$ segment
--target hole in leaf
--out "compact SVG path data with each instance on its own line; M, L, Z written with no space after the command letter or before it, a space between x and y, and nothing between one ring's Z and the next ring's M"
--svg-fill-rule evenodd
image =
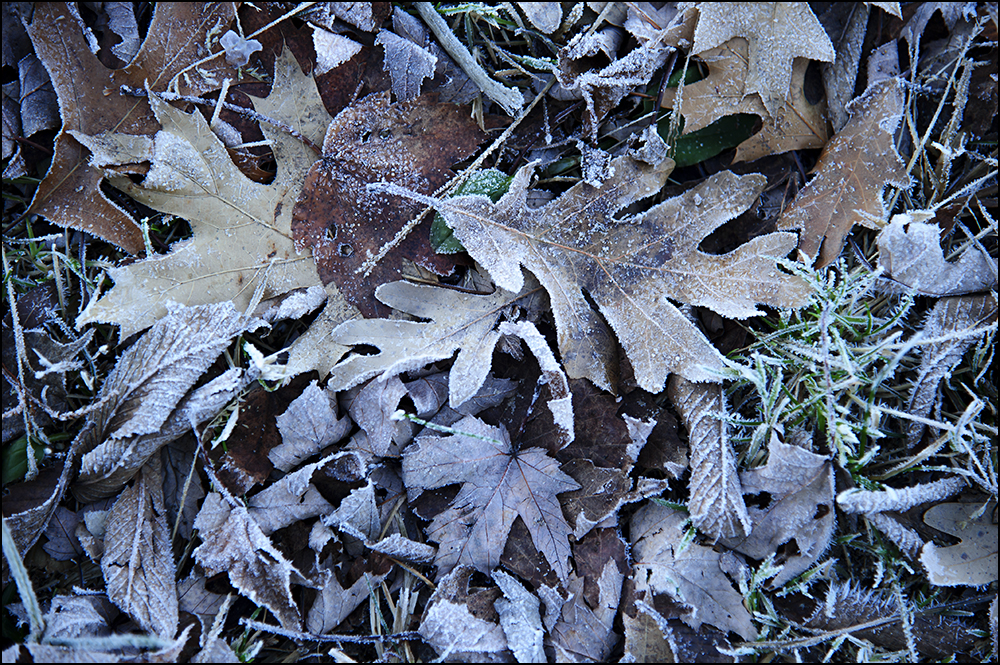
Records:
M383 128L379 133L379 137L382 139L389 139L392 135L392 130L389 128Z
M778 547L776 551L777 557L781 560L786 560L799 555L801 550L798 547L797 542L794 538Z
M326 235L327 240L333 241L336 237L338 231L336 223L330 223L325 232L325 237Z
M337 249L337 253L342 257L349 257L353 255L354 251L352 246L346 243L341 243Z
M765 491L745 496L745 502L748 506L752 505L762 510L767 508L771 502L771 496L768 492Z
M361 143L366 143L368 142L370 138L372 133L371 130L364 130L361 135L360 139Z
M817 520L821 519L826 516L830 512L830 508L825 504L821 504L817 506L817 508L813 518Z

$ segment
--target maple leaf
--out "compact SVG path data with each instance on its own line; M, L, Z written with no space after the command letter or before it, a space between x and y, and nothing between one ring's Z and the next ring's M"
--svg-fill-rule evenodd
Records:
M706 78L677 90L675 94L664 96L663 108L676 108L684 117L684 134L690 133L706 127L724 116L743 113L759 115L764 123L761 130L739 145L733 162L751 161L767 155L808 148L824 147L828 138L824 103L810 104L804 93L805 74L810 60L797 57L792 65L789 98L771 114L765 107L759 94L746 92L746 82L749 69L747 40L735 38L718 47L706 51L700 56L708 66L709 74Z
M722 356L667 298L704 306L728 317L743 318L760 313L755 302L785 307L803 305L809 291L802 280L778 271L773 258L787 253L795 245L793 236L778 233L761 236L721 257L698 251L698 244L716 228L746 209L761 193L766 179L756 174L740 177L728 172L719 173L683 195L665 201L644 212L616 220L617 211L660 190L674 164L667 159L655 167L626 155L610 162L607 178L598 188L581 182L540 209L528 209L526 199L534 162L517 170L508 192L495 204L487 197L465 196L439 201L390 184L370 185L432 205L439 211L469 254L485 267L499 287L516 292L525 284L521 266L529 268L549 294L563 363L570 378L588 378L601 388L612 390L607 333L603 322L584 297L585 289L616 334L634 368L637 383L645 390L659 393L670 371L696 381L717 380L710 371L723 368ZM651 131L650 140L660 141Z
M461 434L446 436L421 436L403 452L403 478L407 487L433 489L462 482L462 487L451 506L436 516L425 533L440 544L435 561L441 576L460 564L467 564L485 573L491 572L498 564L514 520L520 516L530 533L535 545L563 580L569 573L570 544L567 538L571 532L556 495L580 488L574 480L560 470L557 461L549 457L542 448L515 449L505 428L490 426L473 416L467 416L452 427Z
M108 181L137 200L157 210L181 216L190 221L195 236L174 244L168 254L149 257L142 261L107 271L116 284L108 294L90 304L77 320L77 326L96 321L120 324L122 338L155 322L165 314L167 301L192 305L230 300L243 309L249 304L258 282L266 276L265 298L319 282L311 256L297 254L291 236L291 211L302 186L303 176L315 160L316 154L297 138L263 124L262 131L271 142L279 171L271 184L254 183L236 168L222 142L213 134L201 113L185 114L153 96L150 103L163 128L152 138L109 133L91 137L75 133L105 166L153 162L141 185L114 174ZM322 136L330 120L311 78L304 76L290 53L285 51L275 64L275 82L269 97L255 101L255 110L272 119L294 127L315 143Z
M735 37L744 37L749 44L748 69L744 94L759 93L769 114L773 116L785 102L789 89L793 59L806 58L828 62L834 61L835 53L828 36L808 5L800 3L698 3L699 16L694 35L693 56L721 45Z
M147 82L152 90L163 91L169 86L183 94L200 94L219 87L224 77L236 78L236 72L221 56L201 63L196 70L185 71L194 62L203 59L210 42L208 35L220 30L236 16L232 3L168 3L156 7L146 38L134 59L124 69L108 70L89 47L65 3L46 3L36 6L32 22L28 29L37 54L45 65L58 96L63 125L56 139L52 165L36 192L29 210L57 224L94 234L136 255L145 251L141 230L134 220L100 191L103 171L88 163L88 150L72 135L74 131L92 135L111 130L134 136L152 135L159 126L146 100L122 95L121 85L142 88Z
M292 227L298 250L312 249L322 283L335 282L340 292L368 318L388 313L373 296L376 286L399 278L400 261L407 258L441 275L453 270L453 261L433 252L428 241L430 219L413 229L396 247L366 272L367 263L419 212L419 206L409 201L390 201L383 195L366 190L367 183L386 180L429 195L453 176L450 166L468 156L486 137L460 106L437 102L428 94L409 101L390 104L388 92L371 95L340 112L330 124L323 146L323 157L311 167L294 208Z
M871 86L862 96L847 105L852 118L828 143L814 168L815 176L778 219L778 229L803 229L798 250L815 260L817 268L833 262L839 254L847 234L856 223L876 229L884 225L887 215L882 196L886 186L908 187L909 181L906 170L893 145L893 134L901 117L903 100L899 82L893 78Z

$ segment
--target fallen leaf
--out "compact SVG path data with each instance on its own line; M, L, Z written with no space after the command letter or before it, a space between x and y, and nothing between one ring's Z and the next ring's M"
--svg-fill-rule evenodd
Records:
M438 103L427 94L406 102L390 104L388 92L371 95L340 112L329 126L323 146L323 157L310 169L293 211L292 226L296 246L301 252L311 247L322 283L335 282L340 292L368 318L386 313L373 296L378 285L400 278L400 262L406 258L442 275L451 271L453 263L434 253L428 242L430 220L426 220L403 239L396 237L406 223L420 212L419 206L408 201L392 200L365 187L370 182L388 181L425 194L432 193L452 177L451 166L469 156L486 137L458 105ZM366 272L366 268L385 244L394 239L402 242Z
M803 229L798 250L816 262L816 267L823 267L834 261L839 254L847 234L856 223L876 229L884 225L888 214L882 196L886 186L908 187L910 183L905 167L894 148L893 135L902 115L903 97L899 80L889 79L871 87L847 106L852 118L828 143L814 168L815 175L778 220L778 229Z
M500 589L470 591L469 581L474 569L465 565L459 566L439 580L438 585L431 597L421 619L419 630L421 638L437 652L443 661L450 655L458 659L463 651L478 654L503 652L507 647L507 639L501 627L497 622L497 615L493 605Z
M783 443L772 433L767 465L740 473L744 495L754 497L746 508L753 527L746 537L720 539L723 544L750 557L761 560L776 554L775 564L783 564L783 568L771 581L771 588L777 588L805 571L819 559L829 546L835 524L833 466L828 457L817 455L795 445Z
M362 344L378 347L379 354L351 356L332 368L328 382L328 389L343 390L379 374L386 377L421 368L429 363L449 358L458 350L458 354L449 375L450 405L456 409L475 395L485 380L492 364L493 351L501 336L496 327L509 309L538 290L538 286L528 280L519 291L512 292L499 288L490 295L469 294L447 289L400 282L384 284L377 288L376 295L383 303L395 309L428 321L409 321L394 319L361 319L348 321L340 325L332 335L334 342L347 346Z
M276 418L276 423L282 439L282 443L269 451L268 456L275 468L286 473L297 466L304 460L318 453L328 446L340 440L349 433L352 426L349 418L337 418L335 401L313 381L306 388L289 406L287 410Z
M207 496L195 523L202 542L194 551L194 558L210 576L226 572L233 586L253 602L269 609L286 629L299 630L301 621L298 608L291 594L291 576L301 577L291 564L274 546L242 505L231 506L221 494L213 492Z
M669 595L673 600L686 606L682 620L696 630L705 622L726 631L732 630L747 640L756 640L757 634L741 596L733 587L720 566L720 554L711 548L691 543L683 544L685 513L656 503L649 503L633 515L631 523L631 535L635 586L636 590Z
M505 596L494 601L494 606L499 615L500 624L507 639L508 648L513 652L518 663L537 663L546 661L543 645L544 628L541 621L540 608L541 604L538 598L527 590L520 582L510 575L498 569L492 573L492 577Z
M143 630L168 639L174 636L178 627L178 604L173 553L163 500L162 485L163 478L159 457L155 455L141 470L135 483L121 493L108 517L101 567L109 599L130 615Z
M488 574L498 565L508 534L515 519L520 516L526 525L537 548L562 579L568 575L570 548L568 537L571 532L556 495L576 489L580 486L559 469L556 461L539 448L515 449L505 428L489 426L474 416L468 416L452 427L463 434L418 437L403 453L403 478L407 487L430 489L461 483L462 487L449 508L435 517L426 531L428 537L440 544L435 562L441 577L460 564L467 564Z
M719 46L735 37L744 37L749 44L748 73L745 83L744 95L759 93L768 113L773 116L786 101L790 85L792 65L795 58L806 58L828 62L834 61L835 53L828 36L808 5L793 3L763 3L723 4L699 2L692 54L697 55Z
M51 3L36 7L28 30L38 55L49 72L59 99L63 126L57 136L52 164L35 195L29 210L61 226L87 231L134 254L142 253L145 247L139 225L100 191L104 172L88 163L89 153L72 133L92 135L113 131L132 136L150 136L159 128L146 100L121 94L121 85L142 88L147 82L154 91L170 89L183 94L200 94L220 87L223 78L237 79L235 70L220 56L189 70L190 65L205 57L210 34L225 26L236 16L230 3L166 4L156 8L144 42L135 58L124 69L109 70L94 56L65 3Z
M283 477L249 499L247 509L248 513L265 536L299 521L322 515L327 515L333 508L323 497L312 483L312 476L333 458L327 457Z
M516 3L533 26L546 34L551 34L559 28L562 20L562 10L559 2L519 2Z
M440 212L470 255L486 268L499 288L518 293L525 284L521 266L528 267L549 294L563 363L569 378L588 378L604 390L613 390L608 356L613 347L603 323L584 295L585 290L614 330L634 368L637 384L648 392L660 392L670 371L692 380L717 380L708 370L723 368L721 355L667 298L708 307L726 317L743 318L758 314L757 301L780 307L804 304L808 289L800 279L778 271L773 260L791 250L794 240L789 234L762 235L724 256L708 255L696 249L704 236L747 208L759 195L766 181L759 175L736 176L729 172L719 173L687 193L654 206L650 211L618 219L613 216L634 201L650 197L661 188L674 163L668 159L655 168L626 155L613 160L608 171L614 173L598 189L582 182L539 209L528 209L526 199L534 164L525 165L515 174L509 191L495 204L486 197L466 196L439 201L388 183L381 188L432 205ZM652 131L650 141L660 140Z
M960 503L941 503L924 512L924 522L930 526L961 539L959 544L943 547L938 546L931 542L925 543L920 559L932 584L940 586L984 586L998 579L998 549L997 545L998 527L993 521L995 503L986 507L977 518L972 515L982 507L978 504Z
M334 571L323 568L320 577L325 579L307 615L306 628L310 633L321 635L334 631L357 607L371 596L372 590L378 587L386 577L385 575L376 575L366 572L346 588L339 581Z
M354 437L351 444L353 448L364 450L377 457L398 456L398 447L393 448L393 443L400 440L403 427L408 427L408 423L404 423L392 419L392 415L397 409L400 401L407 392L405 387L397 375L387 373L377 380L373 380L361 387L359 391L350 391L344 399L348 412L353 420L364 431L364 439Z
M689 431L691 476L688 485L690 494L687 505L693 524L714 541L722 537L741 537L750 532L750 519L744 502L728 425L724 419L726 406L724 388L719 384L692 383L674 374L668 383L667 393Z
M107 270L115 285L108 294L90 304L77 321L77 326L96 321L119 324L123 338L155 322L166 313L166 303L172 301L190 305L231 300L245 310L256 288L266 276L265 298L319 283L310 255L298 255L292 244L291 211L302 185L304 175L316 159L315 153L299 139L263 123L262 130L272 146L278 165L278 174L270 185L253 182L239 171L200 113L185 114L153 96L150 101L163 129L151 138L109 133L89 137L75 134L109 165L152 161L152 167L141 185L117 175L108 178L113 185L147 206L189 219L195 236L174 244L169 254L153 256L127 266ZM303 75L293 57L285 51L275 64L275 82L269 97L255 101L255 109L263 115L293 127L314 143L319 141L330 119L322 105L312 79Z
M385 51L384 62L384 69L389 72L392 79L393 91L397 101L408 101L419 96L423 79L434 77L437 58L423 47L395 33L384 29L379 32L375 43L381 45ZM398 21L394 15L394 24Z
M997 284L996 264L991 258L976 246L970 244L956 262L946 261L940 242L941 230L938 225L920 221L917 215L908 213L903 215L895 215L890 222L880 233L877 240L879 251L879 265L884 268L886 277L918 293L935 297L956 296L988 290Z

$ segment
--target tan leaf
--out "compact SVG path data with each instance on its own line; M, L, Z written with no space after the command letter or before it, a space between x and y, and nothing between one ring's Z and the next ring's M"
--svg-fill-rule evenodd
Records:
M718 384L692 383L674 374L668 384L668 394L689 432L691 467L688 507L693 524L714 541L721 537L741 537L750 531L750 522L737 473L736 460L730 439L728 424L722 418L726 411L724 388Z
M743 37L749 42L748 69L744 94L759 93L769 114L774 115L785 102L790 86L792 64L795 58L807 58L829 62L834 60L835 53L828 36L808 5L797 3L707 3L698 4L699 19L695 29L692 53L696 55L721 45L734 37Z
M996 502L986 507L982 514L973 519L973 514L982 506L978 504L958 503L942 503L931 508L924 515L924 522L937 529L962 539L959 544L940 548L932 542L925 543L920 559L932 584L942 586L984 586L998 579L998 527L993 520Z
M541 208L530 210L525 203L534 163L517 170L508 192L495 204L484 196L465 196L436 201L392 185L379 185L392 192L414 198L437 208L471 256L487 269L499 288L517 292L525 285L521 265L528 267L549 294L563 363L570 378L588 378L607 391L613 389L609 355L614 348L599 315L589 306L584 290L596 302L633 364L638 385L651 392L660 392L670 371L692 380L717 380L707 369L722 369L722 356L668 299L709 307L723 316L741 318L758 314L757 302L778 306L803 305L809 291L801 279L779 272L773 259L790 251L795 240L788 234L767 234L719 257L698 251L698 244L712 231L747 208L759 195L766 181L762 176L719 173L683 195L664 201L646 212L616 220L615 214L635 201L653 196L662 186L674 162L667 160L655 168L629 156L616 158L609 167L610 176L598 189L582 182Z
M271 142L279 173L269 186L252 181L239 171L200 113L186 114L153 97L150 102L163 129L152 138L137 142L133 136L111 133L93 136L75 135L110 165L152 161L152 167L141 185L121 176L108 177L111 183L145 205L190 220L195 236L175 244L169 253L107 271L116 284L108 294L92 303L77 320L77 325L97 321L120 324L123 338L151 324L166 314L166 303L172 301L190 305L231 300L244 310L266 273L265 298L320 283L311 256L296 253L291 235L291 213L305 175L318 156L300 140L263 122L262 131ZM275 63L275 82L269 97L254 102L257 112L294 127L313 142L320 142L330 118L322 104L312 79L303 75L294 58L286 51Z
M173 553L162 493L162 471L158 456L154 456L141 470L135 483L120 494L108 517L104 549L101 565L109 598L124 611L130 615L142 629L165 638L173 638L178 626L178 604Z
M747 508L753 530L744 538L720 539L725 545L757 560L776 554L783 545L786 553L776 557L775 562L784 566L771 582L771 587L777 588L805 571L818 560L829 545L835 524L833 466L828 457L817 455L794 445L784 443L772 434L767 465L740 473L744 495L759 495L758 505L751 505Z
M286 629L299 630L301 621L298 608L291 594L291 575L299 575L282 553L278 551L242 505L232 506L219 494L213 492L207 496L195 523L203 543L194 550L194 558L210 576L226 572L232 585L253 602L269 609Z
M458 564L468 564L485 573L490 573L498 564L514 520L520 515L536 546L563 580L568 576L570 548L568 537L571 532L556 495L578 489L579 485L558 468L558 463L541 448L515 449L505 428L491 426L470 415L452 426L461 433L448 436L420 436L403 453L403 479L407 487L430 489L461 483L463 487L450 506L434 518L426 532L429 538L440 544L435 562L441 575L448 573Z
M153 135L159 127L146 100L120 94L122 85L142 88L147 83L154 91L164 91L185 68L207 55L208 35L229 23L235 15L232 3L171 3L157 6L141 49L127 67L117 70L107 69L90 49L65 3L49 3L36 7L28 30L37 54L48 70L59 99L63 126L56 139L52 166L36 192L29 210L59 225L90 232L135 254L143 253L142 232L134 220L100 191L103 172L88 163L89 153L71 132L93 135L116 130L126 135L143 136ZM175 93L200 94L219 87L224 77L236 78L236 71L220 56L184 73L177 81ZM223 53L218 44L212 44L213 51Z
M636 591L666 594L687 608L681 616L683 621L697 630L705 622L726 631L732 630L747 640L754 640L757 635L741 597L720 567L720 554L711 548L691 543L682 546L686 516L680 511L651 502L639 510L632 518L631 527Z
M899 82L895 79L889 79L873 86L847 106L852 118L828 143L814 169L815 175L778 220L778 229L803 229L798 250L816 261L818 267L826 266L837 258L848 233L856 223L876 229L884 225L888 214L882 199L884 189L889 185L904 187L909 186L909 178L893 144L893 135L902 114L903 97Z

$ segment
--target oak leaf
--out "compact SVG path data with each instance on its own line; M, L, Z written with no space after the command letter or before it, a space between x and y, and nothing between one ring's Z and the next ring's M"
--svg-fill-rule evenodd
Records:
M445 575L457 565L466 564L488 574L499 564L510 529L519 515L530 532L535 545L563 580L569 573L570 544L568 538L571 530L556 495L578 489L579 485L558 468L558 463L539 448L515 449L505 428L490 426L472 415L452 426L462 434L420 437L403 452L403 478L407 487L433 489L462 482L462 487L451 506L435 517L426 531L429 538L439 543L436 563L440 575Z
M191 64L205 57L210 34L223 28L236 16L232 3L171 3L157 6L145 40L136 56L124 69L108 70L92 52L65 3L47 3L36 7L28 30L37 54L48 70L59 99L63 126L56 139L52 164L30 205L30 212L40 215L59 225L92 233L134 254L143 253L144 243L139 225L99 189L105 173L88 162L88 151L73 135L73 131L91 135L114 131L133 136L150 136L158 130L158 123L146 100L122 95L120 86L142 87L147 83L155 91L171 90L183 94L199 94L218 88L225 77L236 78L236 71L219 56L185 72ZM216 44L211 47L220 55L224 51Z
M696 55L719 46L735 37L743 37L749 42L748 69L744 94L759 93L768 112L772 117L785 102L790 86L792 65L795 58L807 58L829 62L834 60L835 53L828 36L808 5L797 3L772 3L768 2L725 4L705 2L698 5L699 18L695 30L692 54Z
M941 548L930 541L924 545L920 558L932 584L942 586L983 586L998 579L998 551L997 542L998 528L993 519L996 503L987 506L977 517L972 517L982 507L978 504L944 503L934 506L924 514L924 523L961 539L961 543Z
M297 138L264 124L262 130L271 143L279 171L271 184L254 183L238 170L222 142L215 136L200 113L185 114L152 95L151 106L163 128L152 137L136 137L111 132L95 136L76 134L106 167L149 161L153 164L141 185L117 174L109 178L110 183L149 207L189 219L195 236L175 244L168 254L153 256L127 266L107 270L116 287L86 308L76 325L97 321L120 324L123 338L153 323L165 314L167 301L191 305L231 300L242 309L248 305L259 282L266 277L265 298L320 283L311 257L294 250L291 229L292 210L305 174L316 159L315 153ZM270 96L255 101L255 109L263 115L293 127L314 143L318 142L330 120L311 78L303 75L294 58L286 51L275 61L275 81Z
M813 170L816 174L778 220L778 229L802 229L799 251L813 259L818 267L826 266L837 258L848 233L856 223L876 229L885 225L887 214L882 197L886 186L908 187L909 181L906 170L893 144L893 134L902 115L903 98L899 82L895 79L889 79L872 86L847 106L852 118L828 143Z
M549 294L563 363L570 378L588 378L605 390L613 390L612 361L613 344L603 321L584 295L585 290L616 334L634 368L638 386L653 393L661 391L668 373L675 372L695 381L718 380L711 371L723 368L722 356L667 298L710 308L725 317L745 318L759 313L756 302L785 307L803 305L809 292L803 281L778 270L773 259L792 250L794 237L780 233L761 236L727 254L717 256L698 251L698 244L715 229L745 210L761 193L766 179L756 174L740 177L728 172L719 173L683 195L665 201L642 213L616 219L619 210L660 190L674 164L669 158L655 167L627 155L611 161L608 178L598 188L582 182L539 209L528 209L526 200L534 163L517 170L508 192L496 203L483 196L466 196L443 200L424 196L391 184L371 185L435 206L472 257L485 267L499 288L518 293L525 284L521 266L528 267Z

